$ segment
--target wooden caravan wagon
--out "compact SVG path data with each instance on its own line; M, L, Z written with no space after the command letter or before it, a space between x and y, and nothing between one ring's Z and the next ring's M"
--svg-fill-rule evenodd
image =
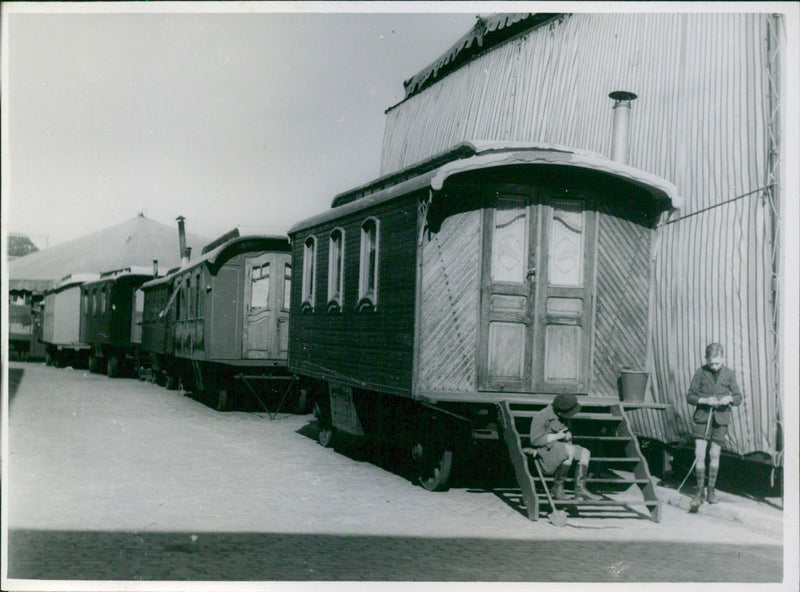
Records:
M517 426L558 393L576 393L586 408L597 407L596 413L583 413L585 437L623 446L606 457L636 471L635 481L650 492L651 512L658 508L646 466L627 427L617 385L618 369L611 360L621 357L643 367L648 356L650 261L653 230L661 214L679 205L677 192L670 182L591 152L549 145L463 143L428 160L337 197L329 211L297 224L290 232L297 278L292 295L291 371L320 380L315 398L325 444L336 430L358 435L394 432L418 461L420 483L432 490L446 487L453 457L470 439L497 438L503 409ZM512 458L524 442L514 438Z
M52 289L45 292L41 327L42 333L42 341L46 347L46 363L58 366L69 365L85 367L89 357L89 345L82 339L80 305L82 283L96 280L99 276L94 273L77 273L66 276Z
M291 284L290 246L286 237L257 235L239 236L238 231L233 231L206 246L198 259L185 264L171 275L172 293L164 311L174 323L174 327L166 329L163 342L158 345L166 353L174 353L174 371L178 380L204 394L221 410L227 408L237 399L255 398L260 405L264 405L263 394L288 394L292 379L287 370L289 303L288 295ZM148 294L164 296L159 286L150 283Z
M177 374L174 367L174 307L166 308L172 293L176 269L168 272L166 276L154 278L142 284L141 289L144 298L142 318L141 339L142 356L140 360L139 374L141 378L145 378L172 389L177 387Z
M782 466L784 393L782 387L781 228L785 171L782 144L785 132L786 17L772 12L717 12L709 13L524 13L484 15L449 48L404 82L405 98L387 110L381 157L381 175L390 175L468 140L558 144L624 158L631 166L673 182L685 204L659 226L659 245L653 251L650 359L638 369L650 372L645 398L671 407L669 412L645 408L628 414L635 430L657 449L692 446L692 406L684 399L694 372L702 363L706 344L718 341L725 346L727 365L735 370L746 401L734 411L724 449L734 459L758 460L761 466L749 465L764 477ZM602 311L615 303L597 301L593 315L596 342L606 330L618 344L605 370L597 347L591 351L593 373L607 372L611 366L641 365L625 355L629 349L638 358L642 345L637 313L611 320ZM604 241L600 221L595 267L605 255L626 263L613 281L599 268L594 290L635 291L635 277L627 278L630 253ZM627 141L619 142L612 130L619 114L627 112ZM510 339L514 329L506 327L493 333L496 339ZM557 329L554 333L564 339L578 331ZM509 294L492 295L507 304ZM512 357L497 363L520 363Z
M81 288L81 298L80 309L82 317L81 330L82 340L91 346L89 361L89 369L93 372L106 372L109 378L131 373L137 364L138 346L141 342L141 324L143 308L143 295L139 288L144 282L153 277L154 271L148 267L132 266L121 269L102 273L97 281L86 283Z

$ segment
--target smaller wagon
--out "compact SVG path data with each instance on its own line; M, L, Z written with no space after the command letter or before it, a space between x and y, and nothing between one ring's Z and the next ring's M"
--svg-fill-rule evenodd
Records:
M81 329L81 340L90 346L89 361L89 371L101 373L105 371L109 377L131 374L136 364L138 344L141 340L141 322L143 306L143 296L139 289L142 284L154 275L151 268L133 266L102 273L98 280L85 283L81 288L81 298L80 309L82 318Z
M47 365L85 367L89 354L89 345L82 339L80 307L81 287L84 283L96 280L99 276L94 273L77 273L66 276L51 290L45 291L42 325L42 340L46 348L46 361Z
M152 281L144 286L146 296L143 347L159 373L168 373L168 381L196 391L220 411L238 404L248 402L266 409L266 400L277 396L286 409L286 398L294 392L291 375L286 368L289 336L289 297L291 278L290 245L286 236L254 235L241 236L235 229L206 246L198 259L187 263L168 275L168 279ZM167 298L167 285L172 290Z

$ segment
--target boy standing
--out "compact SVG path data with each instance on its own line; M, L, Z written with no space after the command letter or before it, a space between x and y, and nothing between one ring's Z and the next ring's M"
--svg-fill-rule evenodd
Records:
M695 470L697 481L696 497L699 503L703 500L706 471L706 458L707 441L710 440L708 475L708 490L707 501L711 504L716 503L715 485L718 474L721 448L726 436L731 417L731 406L738 406L742 401L742 392L737 383L734 371L724 365L724 348L718 343L712 343L707 346L705 354L705 364L696 371L686 396L687 403L696 406L693 415L696 459Z

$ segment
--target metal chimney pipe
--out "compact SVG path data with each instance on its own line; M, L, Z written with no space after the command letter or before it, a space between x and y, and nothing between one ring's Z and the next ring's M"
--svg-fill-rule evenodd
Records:
M159 268L157 259L154 259L153 262L153 276L156 277L158 276L158 270Z
M631 102L637 98L636 94L625 91L614 91L608 95L614 101L613 110L613 125L612 138L611 159L616 162L627 163L628 157L628 134Z
M184 222L185 218L183 216L179 216L175 219L178 221L179 243L179 252L181 264L182 265L188 262L188 258L185 253L186 249L186 243L185 226Z

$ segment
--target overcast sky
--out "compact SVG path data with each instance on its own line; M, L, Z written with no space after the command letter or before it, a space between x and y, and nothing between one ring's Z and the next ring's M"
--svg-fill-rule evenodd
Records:
M40 247L51 246L127 220L140 212L167 225L183 214L189 231L213 238L238 225L263 227L285 232L294 222L327 209L334 195L378 177L385 110L403 99L403 82L438 57L474 24L476 12L421 13L302 13L196 13L213 5L194 5L195 13L97 13L97 5L82 5L72 14L52 14L61 7L39 5L37 14L24 14L22 5L12 6L7 18L7 68L3 82L7 108L3 208L9 231L27 233ZM112 9L131 11L130 7L115 5Z

